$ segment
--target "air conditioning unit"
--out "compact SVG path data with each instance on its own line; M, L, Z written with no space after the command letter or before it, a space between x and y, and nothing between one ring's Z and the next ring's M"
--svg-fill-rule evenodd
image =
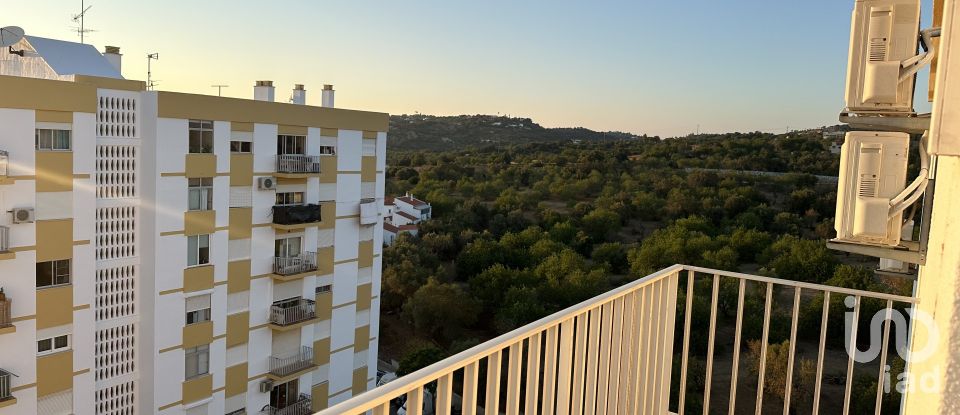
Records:
M273 386L273 381L269 380L265 380L259 383L259 391L262 393L267 393L271 392L272 389L274 385Z
M920 0L856 0L853 13L846 85L846 111L854 113L899 114L909 115L913 113L914 75L920 66L930 61L923 59L927 54L917 55L919 33Z
M900 244L903 210L893 213L892 201L896 202L906 187L906 180L909 145L909 135L905 133L856 131L847 133L841 152L841 156L835 225L838 242L883 246L896 246Z
M33 208L14 208L11 212L13 216L13 224L27 223L31 223L35 221L35 213Z
M264 190L276 190L276 182L275 178L271 177L260 177L258 180L258 185L259 189Z

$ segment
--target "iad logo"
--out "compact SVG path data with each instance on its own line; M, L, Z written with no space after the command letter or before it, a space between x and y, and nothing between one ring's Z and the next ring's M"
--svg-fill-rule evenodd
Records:
M922 349L910 351L908 343L908 320L899 310L889 309L889 322L892 326L891 334L897 352L902 359L907 362L921 362L927 359L934 353L939 341L939 331L932 317L923 311L911 307L905 309L913 324L920 325L928 332L928 340ZM867 350L863 351L859 350L856 344L851 342L852 332L855 323L853 319L854 311L846 311L845 316L845 342L847 353L858 363L869 363L878 358L882 349L883 322L888 320L886 308L874 314L870 322L869 343ZM857 305L857 299L852 296L847 296L844 301L847 308L851 310ZM858 333L858 338L862 338L866 333Z

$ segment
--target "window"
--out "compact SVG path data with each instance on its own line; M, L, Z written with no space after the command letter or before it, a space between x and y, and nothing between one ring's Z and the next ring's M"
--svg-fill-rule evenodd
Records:
M213 178L190 178L188 181L188 196L189 210L195 211L198 210L212 210L213 188Z
M71 260L68 259L64 260L57 260L37 263L36 268L36 284L37 288L55 286L69 284L71 275Z
M302 205L304 202L304 192L277 192L276 195L275 206L281 206Z
M209 371L209 345L204 345L185 349L185 375L186 379L190 379L207 374Z
M186 298L185 302L186 314L186 325L209 321L211 318L211 298L209 294Z
M332 290L332 285L328 284L327 285L317 286L315 289L315 294L326 294L331 292Z
M297 402L299 393L299 384L298 379L294 379L288 382L274 386L271 390L270 397L270 406L277 409L283 409Z
M191 120L189 122L189 153L214 153L213 121Z
M279 239L275 240L275 256L285 258L298 257L301 253L301 237L293 237L289 238Z
M63 151L67 151L71 150L71 130L36 129L36 146L37 150Z
M246 141L237 141L235 140L230 142L231 152L236 153L252 153L252 142Z
M196 235L187 237L188 245L188 266L194 266L207 264L210 262L209 257L209 235Z
M306 144L306 136L279 135L277 142L277 155L298 154L306 154L305 150Z
M335 147L333 146L320 146L320 153L318 154L325 155L332 155L336 154Z
M66 335L66 334L49 338L41 339L37 341L37 355L43 355L53 353L68 349L70 346L70 335Z

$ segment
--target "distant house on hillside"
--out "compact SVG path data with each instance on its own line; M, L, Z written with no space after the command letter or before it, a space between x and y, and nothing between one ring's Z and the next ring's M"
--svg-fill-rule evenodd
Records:
M385 217L384 220L384 245L391 245L398 235L402 233L409 233L415 236L418 234L418 224L423 221L428 220L432 218L432 208L430 204L416 198L412 195L408 193L404 196L400 197L392 197L388 196L384 198Z

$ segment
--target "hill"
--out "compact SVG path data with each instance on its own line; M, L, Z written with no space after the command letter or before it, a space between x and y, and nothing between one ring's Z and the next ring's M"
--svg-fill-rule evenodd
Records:
M600 132L582 128L545 128L528 118L517 118L502 116L482 115L434 116L417 114L415 115L394 115L390 117L389 146L391 150L424 150L439 151L460 150L489 145L512 145L534 143L567 142L598 142L636 139L642 137L622 132Z

